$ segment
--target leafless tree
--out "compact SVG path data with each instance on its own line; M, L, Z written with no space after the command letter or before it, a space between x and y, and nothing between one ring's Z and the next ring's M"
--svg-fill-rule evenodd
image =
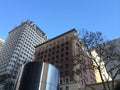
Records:
M120 72L120 67L119 63L120 64L119 60L120 62L120 58L119 56L117 51L116 53L116 49L117 45L110 43L112 42L106 41L105 41L101 32L92 32L88 31L85 29L81 29L80 33L78 34L80 37L82 41L82 44L86 49L87 54L88 52L87 57L91 60L89 60L90 62L85 65L85 69L94 69L98 71L101 79L104 90L110 89L109 85L109 81L108 83L108 87L106 87L105 82L110 80L109 76L103 75L104 70L106 70L110 76L112 80L112 87L114 90L114 80L116 77ZM82 59L77 58L77 57L76 55L75 60L78 62L82 62ZM91 61L92 59L92 63ZM116 64L117 62L118 64ZM106 77L106 81L105 79Z

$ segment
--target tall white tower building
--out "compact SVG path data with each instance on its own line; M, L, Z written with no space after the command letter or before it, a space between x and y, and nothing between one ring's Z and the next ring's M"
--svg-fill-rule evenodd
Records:
M34 23L30 21L26 21L22 23L21 24L21 25L14 28L14 29L10 31L7 39L2 49L0 56L0 74L6 74L4 73L11 74L12 74L13 78L14 79L18 73L21 65L25 63L26 62L32 61L34 54L35 50L34 46L35 46L46 41L47 41L47 37L45 33L34 24Z

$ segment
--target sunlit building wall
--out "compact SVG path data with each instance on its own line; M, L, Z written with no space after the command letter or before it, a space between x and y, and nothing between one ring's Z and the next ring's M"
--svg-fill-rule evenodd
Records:
M2 39L0 39L0 52L3 46L5 41Z
M97 54L95 50L94 50L92 51L91 52L94 59L95 57L95 59L97 63L100 67L101 69L101 73L104 81L111 80L110 76L108 74L104 65L105 63L104 62L100 62L100 58L98 54ZM100 71L99 73L98 69L94 69L95 73L96 82L102 82L100 75ZM98 66L96 64L94 60L93 62L96 67Z

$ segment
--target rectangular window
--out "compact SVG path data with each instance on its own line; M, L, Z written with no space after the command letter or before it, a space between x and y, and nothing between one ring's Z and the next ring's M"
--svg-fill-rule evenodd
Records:
M62 53L61 56L62 57L65 55Z
M53 50L55 50L55 47L53 47Z
M67 76L66 81L67 84L69 82L69 78Z
M67 77L69 75L69 71L66 71L65 75L66 74Z
M58 49L56 53L59 53L59 51Z
M65 44L61 44L61 47L65 46L63 45Z
M61 85L63 83L61 79L60 82Z
M70 67L69 66L69 64L66 64L66 68Z
M51 49L48 50L51 51Z
M69 90L69 86L66 86L66 90Z
M59 48L59 46L56 47Z
M60 77L63 77L63 72L60 72Z
M59 54L58 56L57 54L56 59L59 58Z
M62 48L61 51L62 52L65 50Z
M63 90L62 86L61 88L60 86L60 90Z
M63 59L61 59L61 63L63 63Z
M68 45L68 42L66 42L66 45Z
M65 61L69 61L69 57L64 58L67 60Z
M66 56L70 53L66 52Z

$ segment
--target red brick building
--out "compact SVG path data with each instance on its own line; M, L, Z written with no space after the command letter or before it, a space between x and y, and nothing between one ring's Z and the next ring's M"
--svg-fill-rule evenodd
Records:
M82 71L81 70L84 65L82 65L79 63L75 64L75 61L73 57L77 55L78 57L83 58L86 64L87 57L86 59L85 56L86 52L85 52L83 47L78 44L80 44L80 40L77 36L77 31L74 29L73 29L69 31L56 37L45 42L41 44L36 46L34 58L34 61L42 61L47 62L53 64L58 67L60 75L59 82L59 90L77 90L79 88L84 88L84 85L87 83L93 83L95 82L93 70L88 70L84 72ZM77 74L76 76L76 69L80 71L80 74Z

